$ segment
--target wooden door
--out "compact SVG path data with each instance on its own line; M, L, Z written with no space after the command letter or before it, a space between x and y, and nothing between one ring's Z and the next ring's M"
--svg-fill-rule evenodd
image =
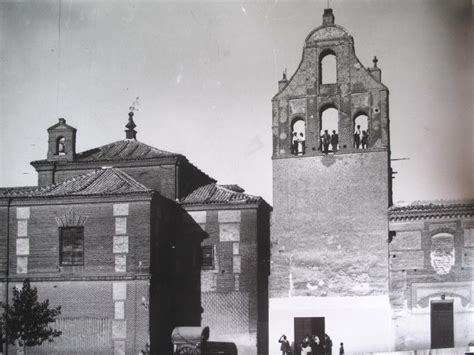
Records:
M302 342L303 338L307 335L317 335L321 340L324 339L325 329L325 317L295 317L294 320L294 334L295 354L300 354L299 344Z
M440 348L449 348L454 347L454 340L453 317L453 301L433 301L431 304L431 348L435 349Z

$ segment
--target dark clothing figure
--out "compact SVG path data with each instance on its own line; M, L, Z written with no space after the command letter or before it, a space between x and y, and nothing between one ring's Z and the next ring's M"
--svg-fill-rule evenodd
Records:
M360 125L358 125L354 133L354 147L358 149L360 148L361 139L360 135L361 137Z
M368 139L368 133L366 131L362 131L362 137L361 141L362 149L367 149Z
M333 132L331 136L330 141L332 147L332 151L335 152L337 151L337 147L338 145L339 139L338 135L334 129Z
M295 132L293 132L291 146L291 153L295 155L297 154L298 146L297 137L297 133Z
M322 355L322 350L320 340L318 336L314 335L311 338L310 344L312 351L312 355Z
M340 347L339 352L340 355L344 355L345 351L344 353L344 348L343 343L340 343Z
M329 134L327 130L325 130L324 133L321 138L322 139L323 149L323 153L328 154L329 146L331 140L331 136Z
M282 335L278 341L280 344L281 342L280 350L282 351L282 355L290 355L291 353L291 348L290 344L285 335Z
M330 338L327 334L325 334L324 339L322 343L323 354L326 355L331 355L332 353L332 348L333 344L331 339Z

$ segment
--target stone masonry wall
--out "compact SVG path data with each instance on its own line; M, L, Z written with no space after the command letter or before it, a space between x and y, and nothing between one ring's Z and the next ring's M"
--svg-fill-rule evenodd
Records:
M334 155L274 160L273 168L274 209L272 219L272 260L270 280L270 297L284 297L301 295L316 296L348 296L379 295L388 293L388 264L387 257L388 219L387 215L388 197L388 189L387 152L366 152L352 154Z
M295 118L303 118L306 123L306 155L315 155L322 154L318 151L321 126L321 114L327 108L337 108L339 117L338 128L340 150L346 152L354 151L353 145L354 119L360 114L368 115L369 139L368 144L369 148L384 148L388 146L388 89L374 77L368 69L363 66L355 55L353 41L349 34L343 29L337 26L330 26L317 29L307 40L300 65L295 73L288 82L273 99L273 145L275 158L291 157L290 147L291 141L292 123ZM319 64L321 59L328 51L335 54L337 61L337 82L329 84L320 84Z

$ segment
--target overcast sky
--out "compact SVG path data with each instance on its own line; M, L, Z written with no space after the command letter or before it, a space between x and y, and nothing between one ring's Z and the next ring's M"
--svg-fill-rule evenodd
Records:
M34 185L38 176L28 162L47 157L47 129L61 117L77 129L77 152L125 138L128 107L139 96L139 110L135 116L139 140L158 148L186 155L190 161L222 183L237 183L252 194L261 195L271 203L271 97L277 92L277 82L286 67L290 77L299 65L305 36L320 24L327 1L210 2L92 1L46 1L0 2L0 124L0 186ZM470 1L397 0L359 1L329 0L338 23L354 36L356 54L367 67L376 54L382 71L382 80L390 89L390 109L392 157L411 159L392 163L397 173L394 185L394 200L456 199L474 196L473 128L472 7Z

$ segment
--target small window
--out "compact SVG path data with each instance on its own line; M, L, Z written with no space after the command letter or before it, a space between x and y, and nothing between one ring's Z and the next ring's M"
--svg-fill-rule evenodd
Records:
M63 137L61 137L57 139L57 145L56 150L58 155L64 155L66 154L65 147L65 138Z
M64 227L60 229L60 265L65 266L69 266L84 265L84 227Z
M209 270L214 269L214 247L212 246L202 246L201 249L201 255L202 263L201 267L205 270Z

